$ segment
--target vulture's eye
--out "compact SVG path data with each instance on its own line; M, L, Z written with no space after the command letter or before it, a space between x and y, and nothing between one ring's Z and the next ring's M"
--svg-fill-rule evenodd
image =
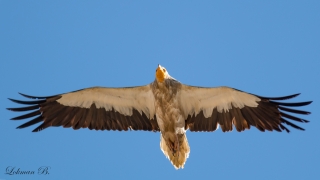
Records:
M163 72L166 72L166 69L163 69Z

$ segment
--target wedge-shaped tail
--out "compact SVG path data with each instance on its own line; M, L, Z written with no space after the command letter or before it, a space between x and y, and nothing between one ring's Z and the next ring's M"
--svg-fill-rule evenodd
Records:
M170 160L173 166L177 169L184 168L184 164L185 164L188 157L189 157L190 149L186 136L186 134L183 134L182 139L182 143L181 143L179 148L179 152L174 155L174 154L167 145L162 135L160 135L161 139L160 143L160 147L165 156Z

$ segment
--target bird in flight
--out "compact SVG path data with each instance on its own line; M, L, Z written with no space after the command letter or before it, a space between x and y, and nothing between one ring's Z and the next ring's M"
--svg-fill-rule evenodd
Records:
M183 168L190 151L186 135L188 129L192 132L211 132L216 130L220 127L223 132L233 131L233 128L240 132L253 126L262 131L283 131L290 132L286 125L300 130L304 129L292 123L292 121L304 123L310 122L286 113L307 115L311 113L306 111L291 109L291 107L305 106L313 101L290 103L286 102L282 102L282 100L293 98L300 94L296 94L282 97L265 97L252 94L228 87L214 87L208 88L204 87L190 86L181 83L169 75L168 71L159 64L155 74L155 80L150 84L143 86L118 88L98 87L93 87L79 90L67 93L43 97L20 94L26 98L37 99L30 101L23 101L8 98L13 102L28 106L16 108L7 108L8 110L20 112L34 110L31 112L11 119L14 120L20 120L33 117L35 118L17 127L18 129L28 127L38 123L42 123L32 131L37 132L51 126L62 126L66 128L71 127L76 130L82 128L88 128L91 130L116 130L120 131L137 130L160 132L160 147L165 156L168 158L176 169Z

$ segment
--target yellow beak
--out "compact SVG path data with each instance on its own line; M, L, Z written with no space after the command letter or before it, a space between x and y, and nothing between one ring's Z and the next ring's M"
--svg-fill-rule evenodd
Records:
M161 65L158 65L157 69L156 70L156 78L158 82L163 82L165 78L165 73L163 69L165 68L161 67Z

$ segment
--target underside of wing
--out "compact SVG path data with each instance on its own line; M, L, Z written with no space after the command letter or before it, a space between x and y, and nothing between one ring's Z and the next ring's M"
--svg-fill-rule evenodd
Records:
M282 97L264 97L251 94L227 87L209 88L205 88L186 86L182 89L180 100L181 98L181 104L189 104L187 105L182 105L183 111L185 112L186 126L191 131L205 131L209 132L214 131L220 126L223 132L232 131L234 127L239 132L250 128L250 126L254 126L261 131L273 131L273 130L281 132L283 130L290 132L286 125L290 126L296 129L305 130L290 121L305 123L310 122L287 113L307 115L311 112L293 109L290 108L293 107L304 106L309 104L313 101L293 103L280 102L283 100L294 98L300 94L296 94Z
M95 87L53 96L41 97L25 95L20 93L24 97L35 99L34 101L24 101L9 99L15 103L27 105L26 107L16 108L7 108L8 110L20 112L33 111L29 113L11 119L13 120L23 120L29 118L35 118L16 128L24 128L42 122L33 132L40 131L51 126L56 126L71 127L74 129L86 128L98 130L117 130L121 131L134 130L159 131L156 119L154 107L154 100L152 92L149 85L145 86L122 88L111 88Z

